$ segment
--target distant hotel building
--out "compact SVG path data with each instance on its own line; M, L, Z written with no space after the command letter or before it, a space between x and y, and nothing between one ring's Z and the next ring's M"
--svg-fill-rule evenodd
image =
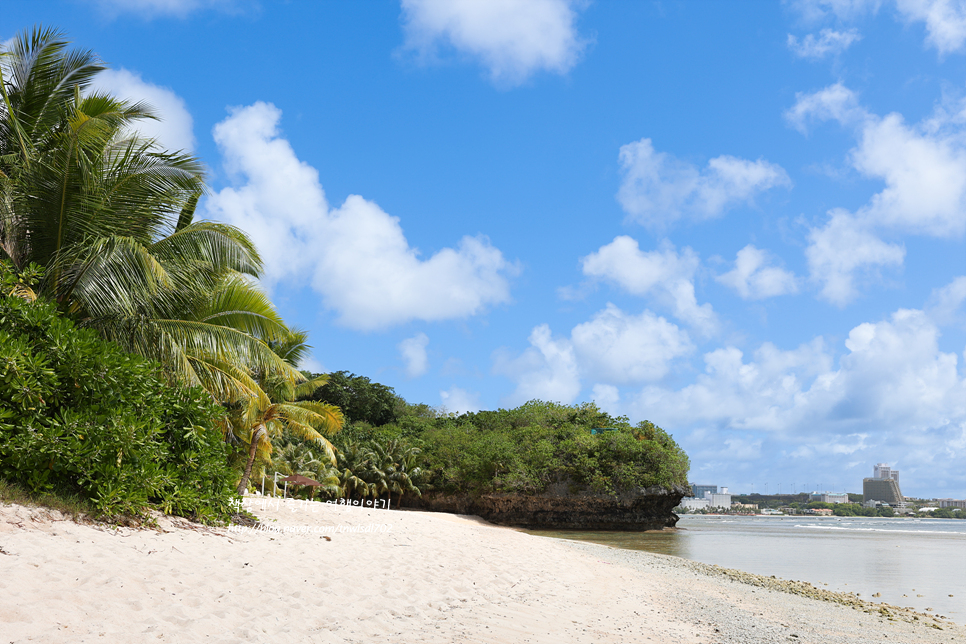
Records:
M941 508L956 508L966 510L966 500L957 500L949 498L945 499L938 499L940 509Z
M704 498L706 493L717 494L718 492L718 485L698 485L691 483L692 497L701 499Z
M874 477L863 479L863 499L866 504L877 502L887 504L892 507L905 508L905 503L898 482L898 471L891 469L888 465L880 463L874 466Z
M810 493L809 502L836 503L849 503L848 493L837 493L825 492L821 493L817 492Z
M696 495L699 490L702 495L682 499L680 506L690 510L717 508L730 509L732 504L731 496L728 492L728 487L721 488L721 493L718 493L718 486L701 486L692 484L692 490Z
M893 470L887 465L883 463L879 463L874 466L874 479L890 479L898 482L898 476L899 472L897 470Z

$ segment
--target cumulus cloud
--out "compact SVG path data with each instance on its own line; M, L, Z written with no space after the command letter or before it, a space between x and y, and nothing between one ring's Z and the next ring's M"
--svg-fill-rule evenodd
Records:
M571 333L571 341L582 373L593 379L615 384L660 380L667 374L671 361L676 358L691 353L694 347L687 333L663 318L646 311L638 315L629 315L611 303L604 310L600 311L590 320L574 327Z
M844 124L850 124L866 120L869 115L867 111L859 105L858 96L840 82L813 93L796 93L796 104L784 113L784 117L791 125L804 134L808 133L808 124L818 121L836 120Z
M790 186L791 182L786 172L779 166L763 160L751 161L726 155L711 159L705 169L677 159L673 155L656 151L651 140L646 138L621 146L619 156L623 176L617 197L620 204L632 219L648 226L662 228L684 216L698 220L714 218L741 203L750 203L757 194L777 186Z
M767 253L750 244L737 252L734 269L715 278L719 282L733 289L744 299L762 299L797 292L797 280L794 274L779 267L768 265L770 258Z
M428 358L426 349L429 342L428 336L424 333L420 333L412 337L406 339L396 345L406 366L406 374L410 377L417 377L425 374L428 368Z
M686 248L680 253L668 242L664 242L658 250L647 252L641 251L637 241L627 236L618 236L609 244L581 259L583 273L588 277L609 281L635 295L654 297L659 303L670 308L674 316L690 325L702 334L709 335L715 333L718 327L718 319L710 304L697 305L693 280L700 263L698 255L691 248Z
M427 58L435 55L441 43L478 60L487 70L492 81L501 85L515 85L523 82L539 70L565 74L576 64L585 45L575 28L577 2L570 0L528 0L524 3L513 0L402 0L406 47Z
M813 481L809 485L855 490L875 462L901 463L904 490L914 493L925 488L954 494L966 484L966 473L947 466L966 457L966 378L956 353L939 348L941 307L961 311L966 295L966 277L960 277L936 292L926 310L901 309L878 320L854 325L834 344L821 337L788 349L766 342L748 351L728 344L703 353L704 371L684 387L650 382L635 392L604 383L593 388L595 398L634 418L656 418L702 467L702 477L742 485L741 475L748 481ZM728 478L719 478L727 468ZM936 471L945 473L938 481Z
M327 307L337 312L340 324L357 329L373 330L412 320L429 321L464 318L509 299L508 276L516 270L484 236L466 236L453 248L445 248L424 259L407 241L398 218L388 215L377 204L352 194L336 209L328 204L316 170L300 160L277 127L282 113L273 105L259 102L248 107L231 109L230 116L214 127L214 136L234 184L209 197L206 208L209 217L238 225L256 240L265 263L263 281L269 287L283 279L293 283L308 281Z
M940 55L962 51L966 42L966 3L961 0L897 0L897 7L901 15L909 22L920 21L925 23L927 34L926 40L928 44L936 48Z
M686 331L647 310L638 315L628 314L611 303L589 320L574 327L568 337L553 337L550 327L545 324L534 328L529 338L530 346L520 355L515 357L504 351L496 353L494 371L515 381L518 387L509 400L515 405L537 397L571 404L579 394L584 381L597 381L593 388L594 399L611 408L616 407L619 399L618 385L659 381L667 375L674 360L692 354L695 348Z
M865 176L882 180L886 186L860 212L860 217L874 221L877 226L888 226L902 231L942 237L962 236L966 228L966 140L961 126L950 132L927 130L936 122L915 126L907 125L901 115L893 113L883 118L871 118L861 129L858 146L852 151L851 160L855 168Z
M601 384L595 384L592 388L591 400L601 409L608 413L615 415L619 415L620 395L619 389L615 385Z
M885 186L853 214L838 208L829 212L829 220L824 227L812 229L807 255L813 278L823 283L822 296L842 306L854 296L852 273L859 269L902 263L903 249L878 238L878 230L943 237L961 237L966 231L966 126L961 105L951 110L941 108L931 117L917 124L907 124L901 114L893 113L880 117L863 108L852 91L839 83L811 94L799 95L795 106L785 113L790 124L804 131L811 120L836 120L854 131L857 143L848 156L849 162L862 176L881 181Z
M574 402L581 390L581 386L576 356L571 342L567 339L553 339L549 325L543 324L533 329L528 339L530 346L521 355L514 357L504 351L498 351L495 355L494 372L509 378L516 383L516 389L508 399L513 404L521 404L529 400L536 399L559 402L567 404Z
M837 31L830 29L822 29L819 35L808 34L800 40L792 34L787 35L787 45L791 51L799 57L815 60L837 55L848 49L851 45L862 38L856 29L852 29L845 31Z
M821 465L809 464L810 471L839 472L850 463L903 459L912 467L931 468L939 458L950 463L961 459L966 450L966 381L957 369L957 355L939 350L939 330L927 314L919 310L899 310L885 320L857 325L849 333L836 366L835 351L820 338L787 352L766 342L748 358L736 347L724 347L705 354L705 371L694 383L677 390L655 385L646 386L629 404L633 416L662 418L662 424L690 433L695 446L730 456L728 440L736 436L801 446L793 451L802 454L822 454ZM861 473L850 477L853 483L861 478ZM959 475L959 483L966 483L966 476Z
M452 385L448 390L440 391L442 406L446 411L458 414L469 413L474 413L480 411L481 407L478 393L468 391Z
M939 324L944 325L964 321L963 309L966 302L966 276L959 276L949 284L933 291L927 306L928 315Z
M95 76L92 85L93 90L112 94L118 98L134 102L144 102L152 108L159 120L145 119L137 124L136 129L144 136L157 139L161 146L171 151L179 151L192 152L197 144L193 131L193 120L184 100L169 88L156 85L146 81L138 73L122 68L117 70L108 69Z
M844 306L855 298L858 293L856 286L856 272L874 273L877 268L885 266L902 266L906 250L900 246L882 241L863 224L844 210L838 210L831 213L830 219L824 227L810 229L806 255L811 279L821 285L821 297L838 306Z

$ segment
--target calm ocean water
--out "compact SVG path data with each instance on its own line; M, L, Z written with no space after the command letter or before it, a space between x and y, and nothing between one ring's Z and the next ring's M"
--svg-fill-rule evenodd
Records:
M684 515L674 532L609 532L531 531L538 535L595 542L621 548L650 551L759 574L804 581L832 590L858 593L865 599L924 610L929 608L960 623L966 623L966 521L945 519L888 519L857 517L806 518L802 517L740 517ZM880 598L871 597L876 592L882 593Z

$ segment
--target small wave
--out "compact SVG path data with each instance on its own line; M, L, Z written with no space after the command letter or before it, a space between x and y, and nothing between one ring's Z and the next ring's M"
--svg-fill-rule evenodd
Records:
M966 536L966 532L931 530L910 530L892 529L874 528L854 527L814 525L796 524L795 528L800 528L833 531L831 530L844 531L867 532L877 532L903 534L929 534L952 535L962 535Z

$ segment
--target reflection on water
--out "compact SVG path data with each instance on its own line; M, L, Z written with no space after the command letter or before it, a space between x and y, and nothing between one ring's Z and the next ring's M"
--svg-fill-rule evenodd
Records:
M966 622L966 578L962 566L966 552L966 521L934 519L886 519L862 517L807 518L803 517L682 516L675 531L639 532L531 531L538 535L595 542L620 548L665 554L760 574L805 581L833 590L859 593L863 598L924 610L928 608L961 623ZM879 592L882 597L873 599L872 594Z

